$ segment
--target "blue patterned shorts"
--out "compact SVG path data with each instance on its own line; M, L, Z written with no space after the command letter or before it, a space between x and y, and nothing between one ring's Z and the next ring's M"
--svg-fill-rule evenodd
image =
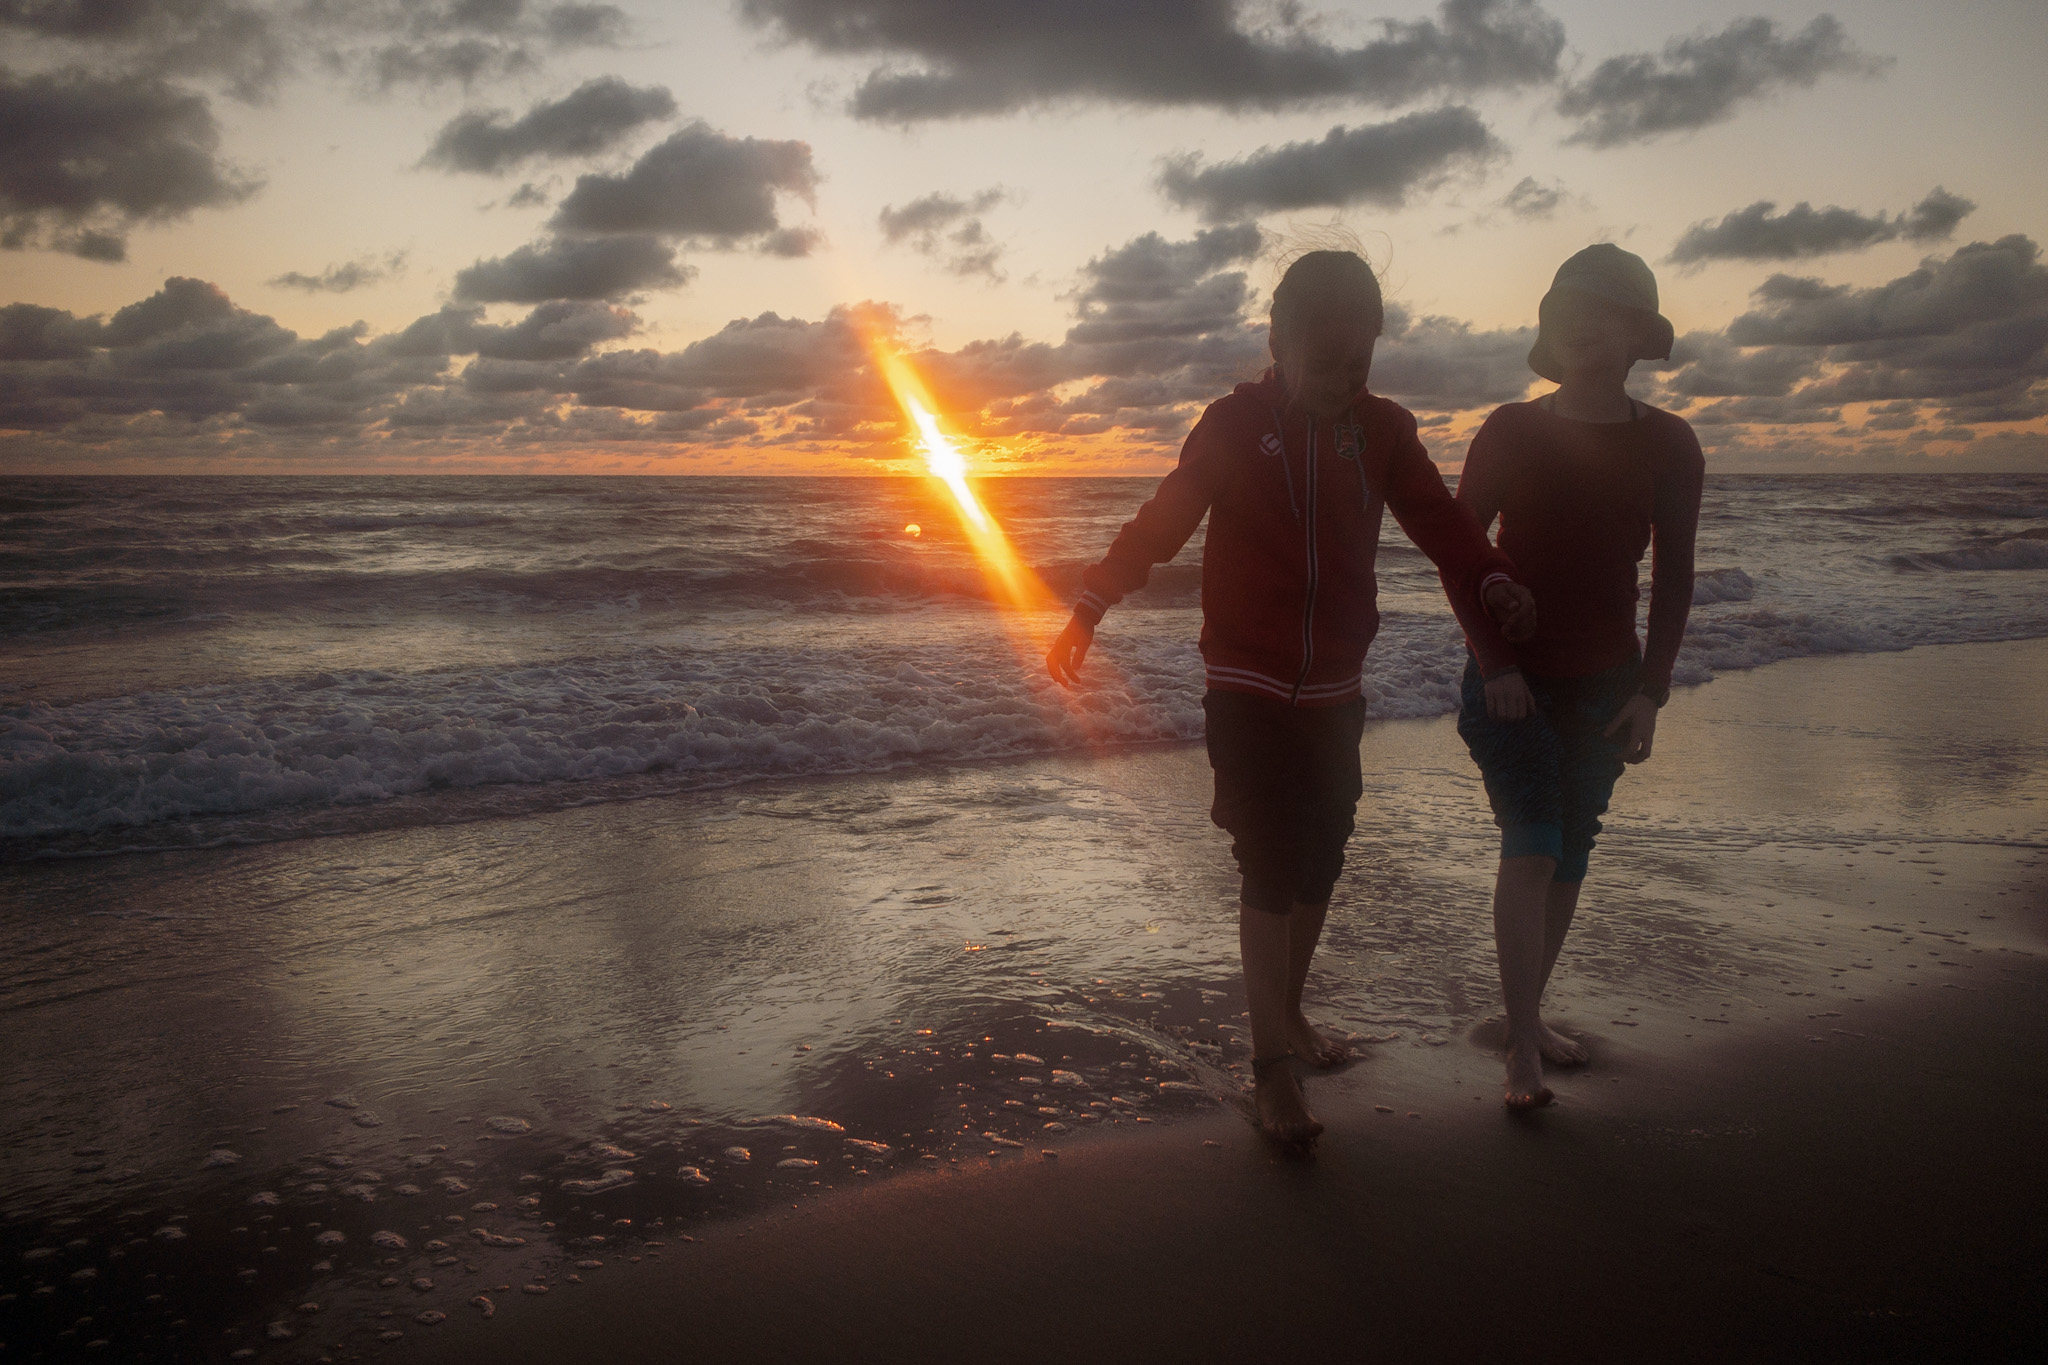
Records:
M1462 681L1458 730L1480 770L1497 825L1502 829L1501 857L1544 855L1557 860L1554 881L1581 882L1615 783L1624 768L1621 744L1601 733L1640 686L1640 657L1598 674L1573 679L1523 675L1536 701L1536 711L1522 721L1496 721L1487 715L1484 684L1476 661L1469 657Z

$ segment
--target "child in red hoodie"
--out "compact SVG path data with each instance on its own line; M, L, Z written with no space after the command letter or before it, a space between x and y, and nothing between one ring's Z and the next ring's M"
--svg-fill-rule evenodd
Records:
M1300 1000L1361 795L1362 665L1378 624L1374 563L1383 510L1441 567L1450 597L1470 616L1493 621L1505 639L1525 639L1534 624L1529 591L1513 581L1513 566L1451 497L1418 438L1413 415L1364 387L1384 315L1379 283L1364 259L1351 252L1317 250L1293 262L1274 292L1269 341L1276 366L1210 406L1187 438L1177 467L1083 578L1086 591L1047 657L1053 678L1071 687L1103 614L1178 552L1206 514L1210 518L1202 574L1206 742L1216 782L1211 818L1230 834L1243 881L1238 931L1251 1021L1257 1110L1261 1130L1277 1141L1305 1144L1321 1132L1286 1061L1333 1067L1349 1053L1308 1025Z
M1481 773L1503 838L1494 899L1494 928L1507 1017L1506 1103L1513 1109L1548 1104L1541 1063L1583 1064L1585 1048L1542 1022L1539 1001L1573 917L1599 823L1623 766L1647 760L1691 604L1694 546L1703 480L1703 452L1685 420L1631 399L1623 386L1635 359L1669 357L1673 328L1658 312L1655 276L1639 256L1603 243L1576 254L1561 267L1539 307L1539 334L1528 363L1560 388L1532 402L1504 405L1489 417L1471 443L1456 496L1484 528L1500 517L1499 547L1510 554L1535 596L1541 624L1529 639L1512 644L1485 615L1460 605L1472 654L1465 673L1459 728ZM1654 546L1646 647L1636 637L1639 561Z

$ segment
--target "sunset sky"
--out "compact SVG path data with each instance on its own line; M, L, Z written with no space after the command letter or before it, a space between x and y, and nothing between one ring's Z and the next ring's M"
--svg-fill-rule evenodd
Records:
M1162 472L1202 404L1259 372L1275 259L1335 225L1353 233L1383 272L1392 308L1372 387L1412 407L1447 470L1490 407L1542 390L1524 361L1537 300L1562 258L1594 241L1618 241L1655 265L1680 343L1668 367L1639 367L1639 394L1690 418L1720 469L2048 469L2048 127L2038 95L2048 9L2032 0L1661 6L1598 0L1248 3L1208 0L725 0L593 4L521 0L0 0L0 472L435 472L876 473L920 468L862 339L906 349L983 473Z

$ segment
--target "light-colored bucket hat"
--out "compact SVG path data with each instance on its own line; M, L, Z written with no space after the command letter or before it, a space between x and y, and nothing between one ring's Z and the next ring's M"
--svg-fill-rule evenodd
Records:
M1674 326L1659 313L1658 290L1654 273L1642 258L1608 242L1585 248L1568 259L1558 270L1543 303L1561 294L1577 294L1592 297L1645 316L1651 323L1646 341L1636 359L1669 359L1674 339ZM1527 358L1530 368L1545 379L1560 383L1563 376L1539 323L1539 335Z

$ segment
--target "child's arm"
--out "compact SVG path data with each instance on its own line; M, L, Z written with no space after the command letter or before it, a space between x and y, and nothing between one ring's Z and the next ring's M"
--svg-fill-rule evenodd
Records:
M1403 435L1388 455L1383 472L1386 504L1405 533L1437 566L1448 598L1461 619L1468 615L1485 621L1507 636L1525 640L1535 627L1533 598L1517 580L1513 563L1489 542L1468 508L1453 499L1415 432L1412 418L1405 415Z
M1652 578L1641 689L1660 704L1667 693L1692 602L1697 528L1703 486L1704 456L1690 427L1681 422L1670 454L1655 483L1652 516Z
M1704 472L1704 457L1690 428L1682 423L1659 467L1653 491L1652 522L1652 584L1648 626L1639 693L1626 701L1604 733L1619 741L1625 762L1640 763L1650 758L1659 708L1669 696L1671 676L1691 606L1696 535Z
M1166 476L1155 493L1122 528L1102 560L1082 572L1084 591L1070 619L1048 650L1047 665L1052 677L1064 686L1075 686L1095 629L1108 609L1147 582L1151 565L1169 561L1178 553L1206 514L1214 495L1213 445L1220 437L1220 424L1206 414L1186 438L1177 468Z
M1491 417L1470 442L1455 500L1469 512L1484 538L1506 501L1501 428ZM1485 610L1475 610L1471 598L1455 590L1455 585L1448 572L1440 574L1447 596L1464 630L1484 678L1491 680L1516 671L1517 653L1499 625Z

